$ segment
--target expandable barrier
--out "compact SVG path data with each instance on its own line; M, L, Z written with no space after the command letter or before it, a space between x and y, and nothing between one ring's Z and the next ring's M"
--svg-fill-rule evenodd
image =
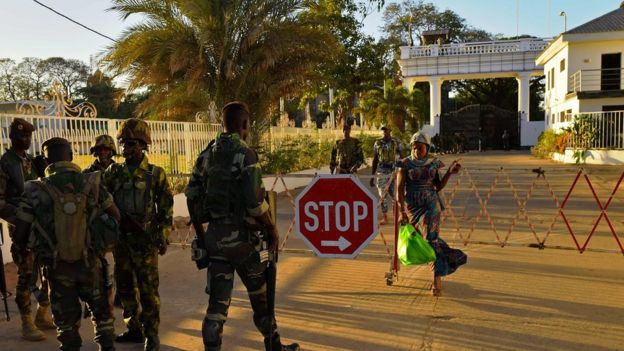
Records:
M576 250L581 253L589 250L624 254L624 249L616 228L608 211L616 200L624 205L624 194L618 191L624 180L624 171L620 176L605 201L600 200L594 184L598 183L604 194L606 187L605 183L593 181L585 168L571 169L556 168L558 191L554 189L551 181L550 170L538 169L471 169L464 167L440 193L441 201L445 208L441 216L441 235L450 243L467 245L472 244L486 244L502 246L526 246L540 249L549 248ZM398 265L395 252L398 214L395 204L394 209L394 225L379 225L379 234L385 250L383 254L364 251L361 256L371 255L380 258L384 257L390 259L391 267L388 277L395 277L398 271ZM598 216L594 219L581 218L585 221L591 221L592 227L584 240L580 240L581 236L569 219L580 208L588 214L586 202L592 201L598 209ZM291 174L287 175L280 174L267 177L274 177L267 190L280 190L288 199L288 203L294 213L295 207L293 189L302 185L288 186L287 178L312 178L316 175ZM594 236L599 225L604 219L617 245L617 250L603 249L589 249L588 245ZM531 215L528 204L538 192L541 196L540 201L549 201L553 204L548 206L543 205L542 218L549 208L554 214L551 219L542 221L546 228L540 232L535 223L535 213ZM505 199L510 201L518 208L510 210L502 208L510 216L507 224L499 218L499 214L492 212L492 199L503 191L509 194ZM574 245L546 245L557 223L564 225ZM581 177L587 186L591 195L582 197L579 208L569 208L573 192L579 188ZM289 249L288 243L295 226L294 214L286 232L281 234L280 250L303 251L300 249ZM510 240L522 224L526 224L531 238L530 242L520 242ZM481 235L493 234L495 241L478 240L474 238L477 232ZM570 183L560 178L563 171L574 176ZM531 181L526 184L512 177L510 173ZM190 237L187 233L184 238L179 236L180 244L186 244ZM391 229L394 236L392 244L386 239ZM388 182L383 190L384 195L390 191L391 182ZM624 210L615 220L624 223ZM473 215L464 213L469 209L478 209L477 213ZM370 179L372 175L357 175L362 179ZM449 233L455 231L456 239L449 238ZM462 192L465 203L461 205L460 192ZM557 192L565 195L562 200L557 196ZM468 194L475 199L470 204ZM488 228L477 228L484 223ZM376 206L382 206L380 200ZM544 188L540 193L537 188ZM565 186L565 192L561 190Z

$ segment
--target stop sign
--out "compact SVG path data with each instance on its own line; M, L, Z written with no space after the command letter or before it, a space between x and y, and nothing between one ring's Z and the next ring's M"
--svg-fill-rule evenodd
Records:
M353 258L376 236L378 227L376 199L364 185L354 175L321 175L314 178L310 184L299 194L295 201L296 230L319 257L338 258Z

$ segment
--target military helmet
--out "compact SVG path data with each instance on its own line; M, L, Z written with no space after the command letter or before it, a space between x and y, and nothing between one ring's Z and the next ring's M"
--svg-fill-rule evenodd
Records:
M143 141L146 144L152 144L150 128L148 124L143 120L135 118L131 118L124 121L120 127L117 134L117 139L134 139Z
M20 118L14 118L11 124L10 125L10 132L9 136L11 137L17 132L33 132L35 129L33 125L29 122L24 119Z
M90 148L90 154L94 154L96 149L99 148L107 148L111 150L113 155L113 156L117 155L114 139L111 136L107 135L100 135L95 138L95 139Z
M44 151L52 147L59 146L66 146L71 148L71 144L67 139L59 137L53 137L43 142L41 146Z
M415 143L422 143L427 145L431 145L431 140L430 136L426 133L422 132L417 132L411 137L410 144L412 145Z

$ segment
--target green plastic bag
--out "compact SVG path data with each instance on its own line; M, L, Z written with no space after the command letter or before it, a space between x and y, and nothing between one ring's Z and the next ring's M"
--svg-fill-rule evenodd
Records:
M398 257L403 265L424 264L435 261L436 257L434 249L430 245L411 224L401 225L399 232L397 250Z

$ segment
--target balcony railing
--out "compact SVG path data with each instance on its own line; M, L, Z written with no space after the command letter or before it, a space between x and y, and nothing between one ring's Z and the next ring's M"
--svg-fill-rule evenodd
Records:
M573 129L576 121L576 129L583 131L577 134L573 133L571 137L568 141L568 147L582 149L613 149L624 150L624 111L616 111L612 112L603 112L581 113L566 116L566 119L572 122L567 125ZM586 119L580 120L581 116L590 117Z
M623 77L624 69L620 68L615 68L611 69L594 69L580 70L569 76L568 83L568 93L577 92L587 92L591 91L596 92L601 91L620 90L624 89L622 84L624 81Z
M464 43L456 43L441 45L413 46L406 46L401 48L401 59L407 59L425 57L450 56L468 55L489 54L514 53L519 52L539 52L545 49L549 43L550 39L534 38L525 39L502 41L476 42Z

